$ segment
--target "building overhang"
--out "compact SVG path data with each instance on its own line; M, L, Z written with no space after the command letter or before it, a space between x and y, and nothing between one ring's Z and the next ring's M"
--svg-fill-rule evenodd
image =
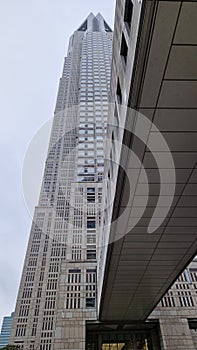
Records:
M111 225L108 248L106 254L106 261L100 301L99 316L101 321L120 320L126 321L137 320L145 320L173 283L195 255L197 250L197 65L196 61L197 53L197 2L187 1L143 1L133 69L129 92L128 106L138 112L135 117L136 121L133 131L129 133L125 130L123 141L127 147L122 147L120 161L124 168L124 172L119 168L112 217L112 221L116 220L116 224ZM154 125L148 131L147 142L143 143L138 136L137 125L137 119L140 113ZM147 195L145 177L140 167L136 168L132 157L133 153L137 155L146 172L149 189L148 201L145 208L143 198ZM164 138L169 148L175 167L175 179L172 164L169 169L168 161L169 151L163 150L160 135ZM127 113L125 127L130 129L130 113ZM124 212L124 221L116 219ZM156 154L159 154L159 170ZM164 186L161 192L161 178ZM120 234L122 238L114 240ZM129 194L132 188L132 199ZM155 143L149 141L156 139ZM136 219L137 224L133 225ZM139 215L143 210L143 215Z

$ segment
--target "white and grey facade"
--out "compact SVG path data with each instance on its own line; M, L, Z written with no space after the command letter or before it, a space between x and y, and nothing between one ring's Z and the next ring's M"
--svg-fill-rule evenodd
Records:
M134 321L128 321L118 320L109 322L104 321L97 324L93 322L87 323L87 345L90 349L109 350L115 349L130 350L176 350L178 349L197 350L197 320L196 316L197 304L197 260L195 260L186 268L150 315L144 322Z
M160 345L162 350L167 349L173 350L180 349L194 350L197 349L197 273L197 260L195 259L184 271L165 295L147 320L156 319L159 321Z
M187 349L196 350L196 331L189 328L196 328L196 263L182 274L184 269L196 254L197 248L197 218L196 214L197 200L196 184L197 178L197 126L196 111L197 67L196 63L197 37L196 25L197 17L197 3L192 1L116 0L116 6L112 61L111 90L111 103L108 124L108 142L111 138L107 152L106 174L110 180L108 189L104 191L105 201L110 204L107 216L108 225L103 230L104 247L101 251L98 267L99 275L98 291L99 319L106 324L117 324L117 331L122 328L122 335L127 329L146 330L154 318L158 324L157 334L160 338L159 344L148 339L148 348L144 343L144 348L168 350ZM175 285L165 294L177 278ZM163 302L156 307L164 295ZM138 349L136 343L133 348Z
M104 168L104 139L106 130L108 111L108 101L110 82L112 42L112 31L101 15L90 14L83 24L71 37L62 75L60 82L49 147L45 167L41 191L38 205L35 210L14 317L11 339L11 343L17 344L23 350L81 349L85 348L85 319L96 319L96 287L97 243L102 214L102 187Z
M49 148L39 202L35 212L17 302L10 343L18 344L22 350L157 350L196 350L197 269L195 261L186 269L157 306L158 302L195 253L196 219L192 205L196 199L194 163L196 152L181 142L180 133L186 130L184 142L188 142L190 136L194 137L190 128L195 127L193 111L189 108L185 99L182 113L188 113L187 128L183 117L177 133L176 123L180 111L174 106L159 106L154 102L161 97L157 96L165 84L171 84L171 79L165 79L162 69L155 73L154 67L164 68L171 44L171 50L175 47L173 31L179 29L177 23L183 24L186 8L195 6L193 2L161 1L117 0L113 49L112 55L112 31L100 14L95 17L92 13L71 37L60 83ZM156 122L160 123L162 131L173 135L172 144L178 176L178 182L172 209L163 224L154 232L147 232L147 227L153 213L160 188L155 165L146 144L142 144L137 137L130 141L135 131L137 113L128 116L124 105L138 111L152 121L156 109ZM109 239L118 232L123 232L128 222L132 221L132 209L127 200L130 189L119 166L124 161L127 166L127 155L121 150L124 143L137 154L142 164L142 155L149 175L150 197L145 213L139 224L117 240ZM131 158L127 169L134 191L136 186L138 204L144 195L144 182L137 181L141 166L133 176L133 164ZM166 28L167 41L163 40L161 54L153 48L155 44L161 45L159 33L164 33ZM115 227L112 220L124 211L128 214L125 221L119 221ZM105 148L103 143L108 122L109 147ZM160 65L148 64L155 54L161 60ZM186 225L181 225L181 213L192 214L185 218ZM163 197L170 196L171 187L167 185L167 193L163 193ZM124 132L130 123L133 127L130 133ZM166 27L163 18L167 18L171 25ZM161 219L164 213L162 209L156 219ZM186 175L194 181L185 183ZM152 80L151 90L148 83L151 76ZM108 113L108 100L112 102ZM195 12L190 9L193 21ZM175 122L170 123L170 115ZM186 170L179 164L185 164ZM110 181L104 182L104 176ZM186 205L179 206L179 201ZM113 56L111 73L111 56ZM183 153L184 147L189 149ZM141 104L141 94L144 99ZM193 138L192 146L196 144ZM173 140L178 140L174 146ZM180 32L177 37L181 40Z
M104 230L103 239L106 243L102 253L99 266L100 278L99 294L100 316L101 320L145 320L165 293L197 253L197 218L196 214L197 200L197 120L196 115L197 101L196 97L197 85L196 53L197 47L196 25L197 17L197 3L192 1L180 1L116 0L116 10L113 43L111 86L111 107L109 118L108 140L110 140L106 156L109 161L105 172L110 180L109 187L105 193L105 202L113 204L107 214L108 227ZM121 307L117 308L117 302L122 299Z

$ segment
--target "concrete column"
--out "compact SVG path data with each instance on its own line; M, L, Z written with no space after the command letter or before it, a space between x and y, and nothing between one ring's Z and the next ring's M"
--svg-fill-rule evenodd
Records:
M187 319L182 318L170 317L165 319L160 319L161 343L161 350L195 350L194 344L192 338L191 331L190 331Z

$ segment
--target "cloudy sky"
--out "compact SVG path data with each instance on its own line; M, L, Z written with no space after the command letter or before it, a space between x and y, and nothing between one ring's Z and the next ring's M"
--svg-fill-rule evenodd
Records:
M115 7L115 0L27 0L1 0L0 11L0 28L1 44L0 67L0 88L1 126L0 130L1 188L0 202L1 206L0 231L0 324L4 315L9 315L14 309L31 223L31 217L25 202L22 181L23 163L29 145L37 132L44 123L52 117L56 99L58 84L63 65L63 59L67 52L68 40L73 31L80 25L91 11L96 15L99 11L113 28L113 23ZM34 174L28 183L34 182ZM47 132L46 139L43 143L44 149L47 139ZM37 168L42 172L42 165Z

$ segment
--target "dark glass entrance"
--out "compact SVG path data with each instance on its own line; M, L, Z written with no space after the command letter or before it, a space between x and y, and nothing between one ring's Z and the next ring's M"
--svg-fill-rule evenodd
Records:
M143 330L143 324L141 329L135 329L136 325L118 325L112 324L108 325L98 324L87 325L86 342L86 350L160 350L159 341L158 330L158 325L148 325L147 330L145 325Z
M103 339L102 344L102 350L150 350L150 346L148 346L149 340L148 342L148 338L146 334L130 334L126 335L121 335L123 336L118 335L112 339L106 340Z

